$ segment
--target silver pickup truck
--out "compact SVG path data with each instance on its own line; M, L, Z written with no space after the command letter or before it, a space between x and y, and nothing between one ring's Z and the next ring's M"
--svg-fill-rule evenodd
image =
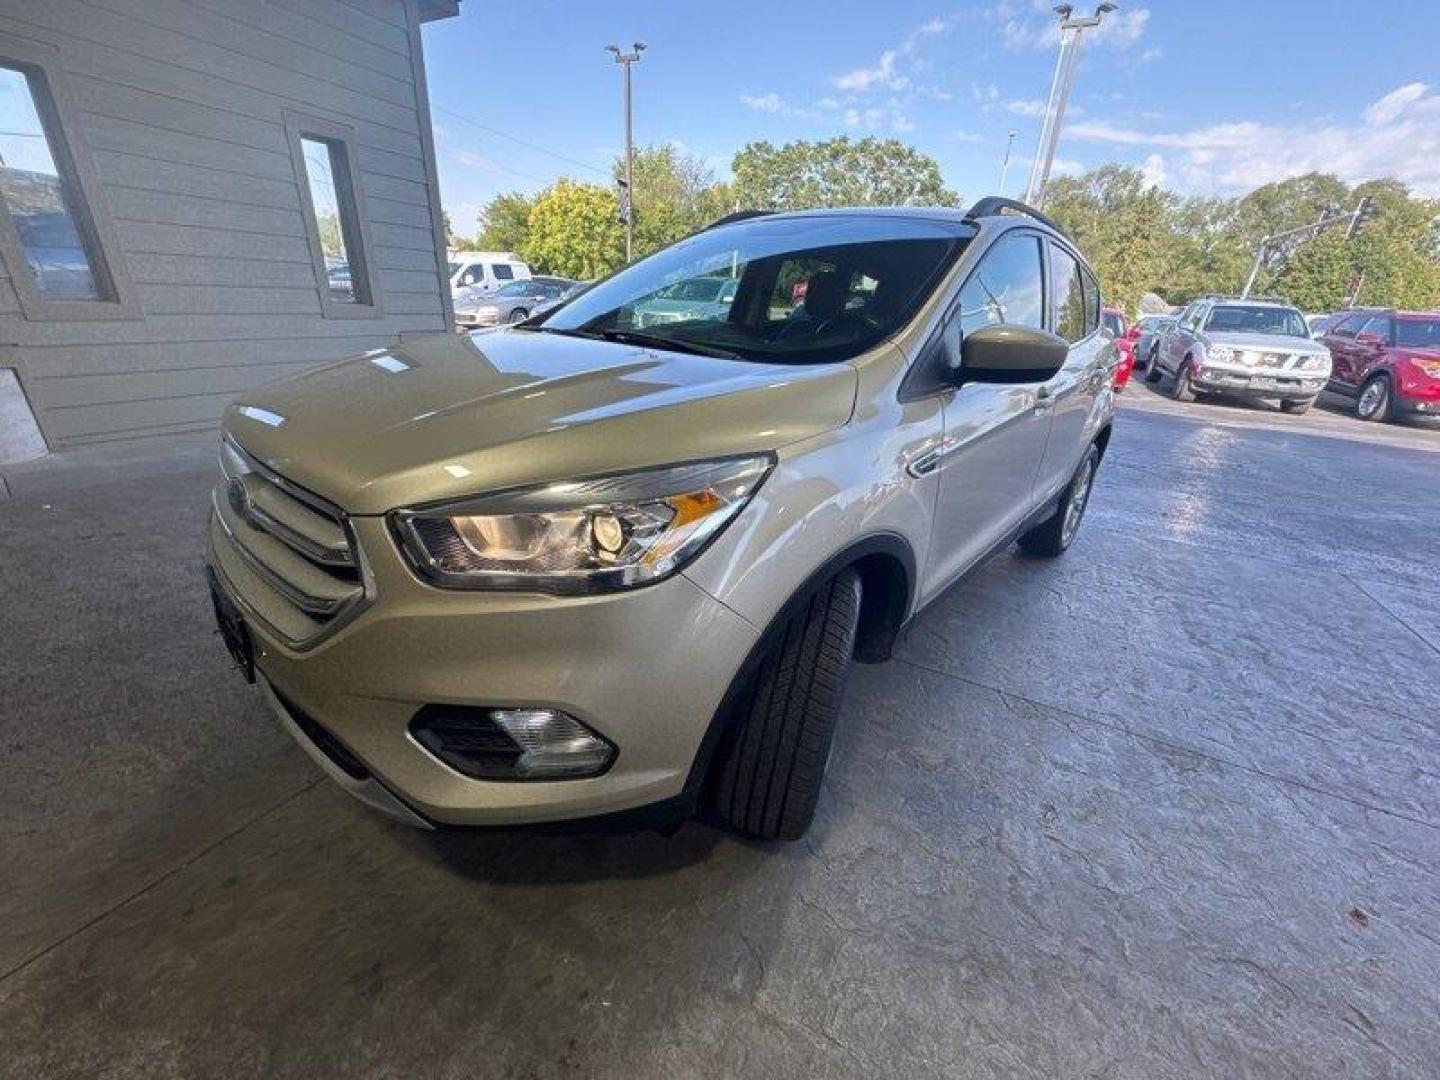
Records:
M1275 301L1207 297L1190 303L1160 339L1145 378L1149 384L1171 377L1171 397L1181 401L1194 401L1197 394L1212 393L1277 400L1285 413L1305 413L1325 386L1331 372L1331 356L1324 345L1311 339L1303 314L1291 305Z

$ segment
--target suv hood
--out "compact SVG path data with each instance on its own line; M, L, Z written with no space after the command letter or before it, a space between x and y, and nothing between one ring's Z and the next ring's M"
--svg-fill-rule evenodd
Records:
M1312 339L1288 335L1235 332L1205 331L1205 340L1210 344L1222 344L1238 349L1256 350L1314 355L1328 355L1328 350L1323 344Z
M450 334L421 337L320 368L249 393L226 411L223 428L254 456L281 474L354 514L371 514L521 485L726 455L767 451L844 425L853 409L858 377L849 364L794 366L734 361L505 328L468 336Z

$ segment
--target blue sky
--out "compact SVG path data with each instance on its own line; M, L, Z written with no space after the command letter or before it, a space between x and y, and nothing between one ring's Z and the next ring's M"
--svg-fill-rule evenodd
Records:
M1056 55L1055 17L1042 0L995 0L959 5L930 0L735 0L722 4L676 0L463 0L461 16L427 26L425 40L443 200L457 228L473 233L475 212L497 191L537 191L561 175L603 181L621 144L619 74L604 45L642 40L650 46L635 71L637 144L673 143L703 158L724 178L734 151L750 140L876 135L904 140L938 159L947 183L970 199L996 190L1008 131L1017 131L1007 194L1023 188ZM1440 198L1440 4L1431 0L1376 0L1366 5L1315 0L1155 0L1126 4L1088 39L1058 156L1059 170L1078 170L1114 160L1142 166L1153 179L1183 192L1230 194L1314 168L1337 172L1350 181L1395 174L1423 194Z

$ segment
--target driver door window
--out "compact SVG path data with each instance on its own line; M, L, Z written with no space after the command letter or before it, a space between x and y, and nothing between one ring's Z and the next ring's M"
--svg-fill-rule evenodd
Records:
M985 326L1002 324L1044 329L1044 297L1040 240L1032 234L1012 234L997 241L959 293L956 311L961 337Z

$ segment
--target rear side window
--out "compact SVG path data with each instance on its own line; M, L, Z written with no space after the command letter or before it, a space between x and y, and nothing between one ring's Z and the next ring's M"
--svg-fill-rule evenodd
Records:
M1344 338L1354 338L1362 325L1369 319L1368 313L1358 313L1346 317L1329 329L1328 333L1333 336Z
M1080 266L1066 251L1052 245L1052 286L1053 290L1052 311L1055 333L1071 342L1079 341L1087 335L1087 307Z
M962 336L989 325L1002 323L1039 329L1044 328L1043 287L1040 240L1032 234L1014 233L1001 238L987 253L958 296L958 317Z
M1402 319L1396 322L1396 343L1401 346L1416 348L1440 348L1440 319Z

